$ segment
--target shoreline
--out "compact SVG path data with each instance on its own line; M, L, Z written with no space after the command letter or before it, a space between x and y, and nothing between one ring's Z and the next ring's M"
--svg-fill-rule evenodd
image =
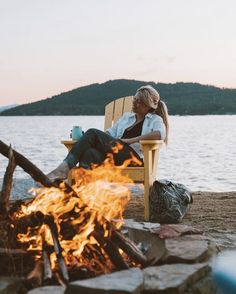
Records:
M35 181L30 177L28 178L14 178L13 181L13 185L12 192L11 194L13 199L11 200L28 198L31 194L27 192L30 188L35 187ZM193 195L204 195L209 196L213 194L216 195L220 195L222 194L230 196L234 195L236 198L236 190L226 191L204 191L198 190L196 191L192 191ZM143 190L142 189L139 184L136 184L132 189L132 196L137 197L142 197ZM1 190L3 178L0 178L0 188Z

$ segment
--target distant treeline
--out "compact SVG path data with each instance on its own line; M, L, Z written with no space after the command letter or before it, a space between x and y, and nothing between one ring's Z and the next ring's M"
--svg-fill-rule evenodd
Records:
M146 84L150 84L157 89L161 96L161 99L166 102L170 115L193 115L216 114L236 114L236 89L228 89L194 83L181 83L169 84L120 79L110 81L100 84L97 83L82 87L42 100L32 103L22 105L3 111L0 115L49 115L103 115L105 105L116 98L133 95L139 87Z

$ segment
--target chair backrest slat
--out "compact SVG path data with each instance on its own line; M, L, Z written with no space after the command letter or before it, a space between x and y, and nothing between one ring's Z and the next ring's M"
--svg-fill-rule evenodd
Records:
M106 105L105 110L105 116L104 131L112 126L113 122L114 108L114 104L115 104L113 100L111 103L110 101L110 103Z
M123 114L124 98L120 98L116 100L115 101L113 121L113 124L116 123L116 122Z
M133 96L129 96L121 98L120 98L113 101L106 105L105 110L105 119L104 130L113 126L114 123L126 112L130 112L132 109L132 100Z
M132 108L133 96L128 96L124 98L124 106L123 113L127 112L131 112Z

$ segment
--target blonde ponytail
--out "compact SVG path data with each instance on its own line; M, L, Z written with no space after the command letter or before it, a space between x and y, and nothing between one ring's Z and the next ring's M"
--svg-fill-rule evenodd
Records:
M162 117L166 130L166 136L164 141L167 145L168 143L169 127L168 114L168 110L166 105L163 101L159 100L157 109L155 111L156 114Z

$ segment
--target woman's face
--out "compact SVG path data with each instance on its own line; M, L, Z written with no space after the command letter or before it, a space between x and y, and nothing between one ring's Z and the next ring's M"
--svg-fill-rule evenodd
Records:
M144 116L149 112L150 108L151 107L149 107L143 103L141 99L136 94L133 98L132 111L135 113L142 115L144 115Z

